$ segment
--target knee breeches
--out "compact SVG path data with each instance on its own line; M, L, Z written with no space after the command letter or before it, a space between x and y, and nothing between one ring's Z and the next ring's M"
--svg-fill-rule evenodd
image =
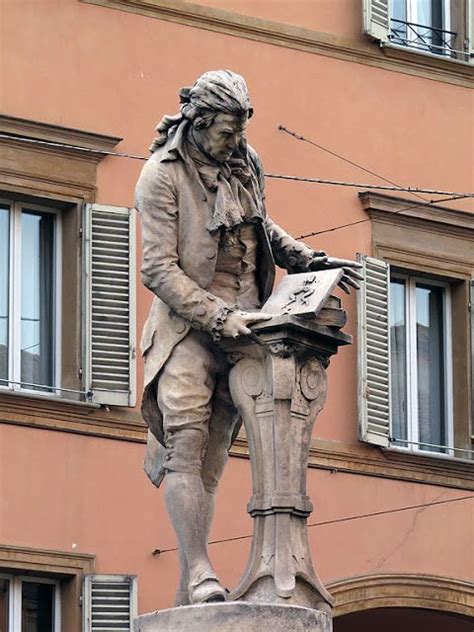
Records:
M201 332L191 331L173 350L162 370L158 379L158 405L163 416L163 426L167 452L165 466L165 470L200 474L207 489L214 489L220 479L226 460L237 415L231 399L228 387L228 376L229 368L224 355L210 339L207 335Z

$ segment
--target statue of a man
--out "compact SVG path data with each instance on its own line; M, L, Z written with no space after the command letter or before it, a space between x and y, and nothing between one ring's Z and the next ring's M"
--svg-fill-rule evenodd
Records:
M181 574L175 605L225 599L225 590L219 583L208 556L207 543L213 513L215 493L240 422L229 393L228 382L229 365L219 345L220 337L236 337L250 333L249 325L269 317L258 311L271 293L274 279L274 262L292 272L344 267L343 288L357 287L356 262L328 258L325 252L313 250L289 236L267 216L265 208L264 175L260 157L246 142L246 128L253 111L244 79L230 70L208 72L199 77L193 87L180 91L181 109L176 116L165 116L157 128L159 134L151 147L152 155L143 168L136 190L136 206L141 216L143 251L142 280L155 296L142 336L142 350L145 361L145 387L142 410L150 431L146 468L154 483L158 486L164 476L167 508L178 539Z

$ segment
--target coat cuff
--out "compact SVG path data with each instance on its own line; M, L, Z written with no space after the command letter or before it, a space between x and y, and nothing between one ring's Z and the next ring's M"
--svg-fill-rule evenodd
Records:
M211 294L208 294L195 308L190 320L191 324L193 328L206 331L212 335L213 339L217 341L221 338L221 331L229 313L235 310L233 307L227 305L220 299Z

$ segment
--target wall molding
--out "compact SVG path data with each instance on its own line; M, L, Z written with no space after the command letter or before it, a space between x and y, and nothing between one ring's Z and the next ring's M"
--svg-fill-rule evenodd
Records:
M26 140L43 140L60 144L65 144L84 147L94 152L83 152L74 148L64 148L60 150L70 155L76 155L84 159L88 157L94 162L98 162L109 152L113 150L123 138L103 134L36 121L0 114L0 134L18 137L22 137ZM61 148L45 145L46 151L57 151ZM34 146L30 143L23 142L23 145ZM2 143L10 140L1 138ZM41 147L40 144L34 147ZM11 138L11 142L16 142ZM21 144L21 140L16 141Z
M120 142L122 138L5 115L0 115L0 179L0 187L1 191L16 193L78 204L85 201L90 202L94 201L96 192L96 173L98 163ZM35 140L43 140L63 145L75 145L83 147L91 151L82 151L77 148L31 143Z
M371 574L358 576L331 582L326 586L336 601L333 613L335 617L351 613L375 608L390 607L398 607L421 608L454 613L474 617L474 583L439 576L416 574Z
M383 450L379 447L360 444L356 446L313 440L309 456L309 467L323 470L418 483L474 491L474 461L436 457L393 450ZM0 423L46 430L60 431L88 436L146 444L147 429L139 413L128 409L108 409L91 405L46 398L34 398L6 393L0 395ZM245 434L240 433L230 451L231 456L249 459L248 443Z
M374 192L363 192L358 194L363 207L371 219L376 219L403 226L418 226L426 230L430 230L449 235L459 235L474 241L474 213L452 208Z
M107 407L75 402L53 398L29 397L25 395L5 392L0 394L0 423L24 426L41 429L62 431L72 433L142 443L146 443L147 429L139 413L129 409L113 408L109 410Z
M366 42L350 40L345 38L300 27L188 2L177 2L173 0L79 0L85 3L111 9L115 9L211 31L311 53L382 68L393 71L467 87L474 86L474 69L469 64L452 60L425 56L393 49L387 51L376 42L372 42L367 36Z
M394 450L384 450L376 446L363 445L357 446L351 446L313 440L310 450L308 466L312 468L344 473L417 483L465 490L474 491L474 462L457 459L439 458ZM230 454L237 457L249 458L248 444L244 435L240 434L231 449Z
M12 570L24 570L33 573L51 573L57 575L80 575L94 572L95 559L95 555L83 553L67 552L57 550L39 549L14 545L0 544L0 568Z

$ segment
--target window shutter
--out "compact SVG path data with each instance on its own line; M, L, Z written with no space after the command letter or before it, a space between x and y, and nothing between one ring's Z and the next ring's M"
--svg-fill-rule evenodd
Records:
M363 0L364 32L368 34L374 38L383 42L388 40L390 29L390 0Z
M474 0L468 0L466 4L466 28L467 50L469 55L468 60L470 63L474 64Z
M83 592L83 632L132 632L134 619L137 615L137 580L135 576L119 575L86 575L84 579Z
M470 340L471 350L471 392L471 423L474 423L474 279L472 279L470 286L470 302L469 306L470 312L470 327L471 331ZM470 428L470 432L474 434L474 426Z
M388 448L390 437L390 348L389 315L389 265L384 261L363 255L357 256L363 267L364 281L358 295L358 352L359 410L359 434L361 440Z
M86 206L85 230L85 262L86 274L85 293L86 316L85 337L85 375L87 388L94 403L121 406L135 406L135 391L136 339L135 310L135 218L133 209L94 204Z

